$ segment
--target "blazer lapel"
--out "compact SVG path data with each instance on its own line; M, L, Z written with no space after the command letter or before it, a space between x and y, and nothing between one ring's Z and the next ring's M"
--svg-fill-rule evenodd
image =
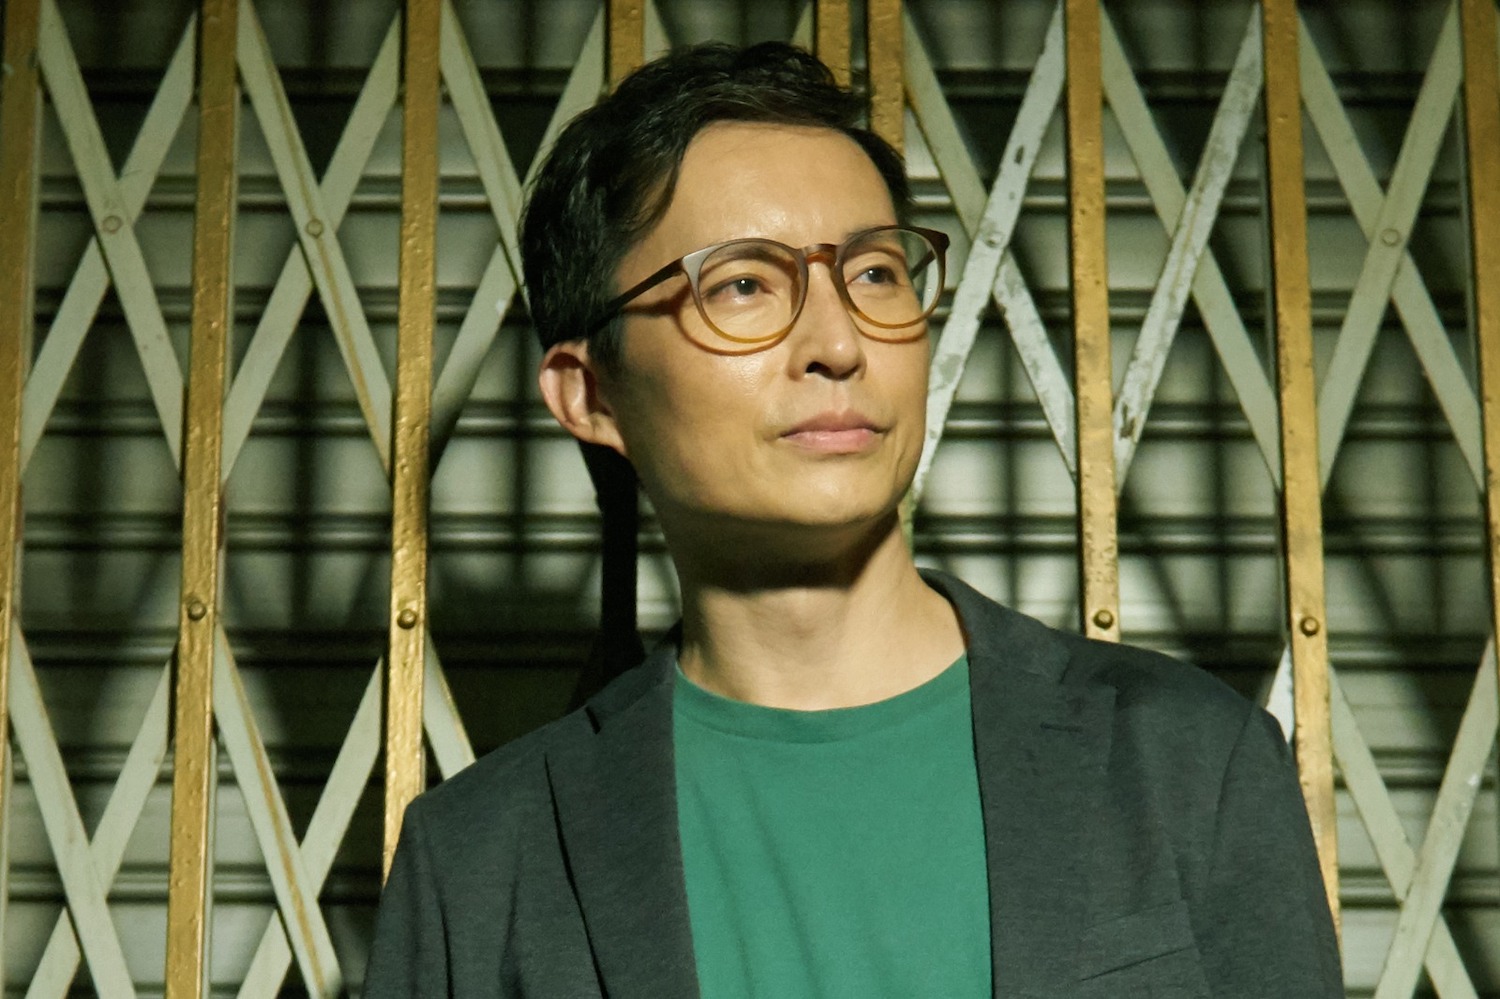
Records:
M969 655L977 764L984 821L990 895L994 994L998 997L1067 995L1072 982L1065 970L1074 965L1087 914L1086 901L1091 872L1085 868L1092 812L1101 795L1110 742L1113 690L1105 685L1075 685L1061 682L1071 655L1065 640L1039 623L994 604L954 579L931 577L956 606L965 628Z
M605 996L615 999L655 999L698 996L677 816L672 748L672 692L675 673L675 643L667 641L655 649L642 668L632 672L589 702L586 715L595 727L591 737L570 740L548 753L547 766L565 853Z

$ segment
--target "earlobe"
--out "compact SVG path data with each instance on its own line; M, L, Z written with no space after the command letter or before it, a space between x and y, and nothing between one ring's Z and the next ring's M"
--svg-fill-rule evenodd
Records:
M605 446L627 457L625 445L616 425L613 412L603 396L595 362L590 356L586 340L558 342L546 351L539 368L538 383L545 404L559 424L580 441Z

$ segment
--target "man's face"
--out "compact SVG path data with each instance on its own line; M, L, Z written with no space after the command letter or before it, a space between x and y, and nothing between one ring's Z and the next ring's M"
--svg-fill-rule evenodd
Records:
M923 442L929 349L926 337L903 343L880 342L864 336L842 302L827 262L810 263L805 306L784 340L761 352L729 357L703 350L681 331L694 309L686 278L678 276L640 297L626 314L619 371L599 373L599 394L618 431L617 447L633 463L669 535L685 530L705 540L745 526L789 537L841 527L859 529L891 514L910 482ZM880 173L856 143L836 131L749 123L718 123L702 131L687 149L671 204L656 228L623 259L615 286L626 289L675 258L712 244L743 237L764 237L795 247L841 242L857 231L897 221Z

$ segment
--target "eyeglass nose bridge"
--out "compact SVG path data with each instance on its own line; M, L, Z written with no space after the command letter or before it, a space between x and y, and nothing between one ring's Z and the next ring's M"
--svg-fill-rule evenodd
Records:
M789 321L779 336L784 338L796 324L804 308L811 280L811 265L815 262L823 262L828 269L830 280L841 303L850 317L856 320L862 318L862 314L849 295L847 287L839 276L842 252L847 244L841 245L824 242L806 246L793 252L797 259L799 281L797 302Z

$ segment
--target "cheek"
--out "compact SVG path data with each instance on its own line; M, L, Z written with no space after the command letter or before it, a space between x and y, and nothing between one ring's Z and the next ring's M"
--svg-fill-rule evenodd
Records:
M616 408L618 425L630 457L649 492L659 499L682 497L725 486L742 478L743 447L753 434L757 416L756 401L763 396L739 378L724 376L730 372L719 372L715 379L684 377L640 380L633 391L621 398Z

